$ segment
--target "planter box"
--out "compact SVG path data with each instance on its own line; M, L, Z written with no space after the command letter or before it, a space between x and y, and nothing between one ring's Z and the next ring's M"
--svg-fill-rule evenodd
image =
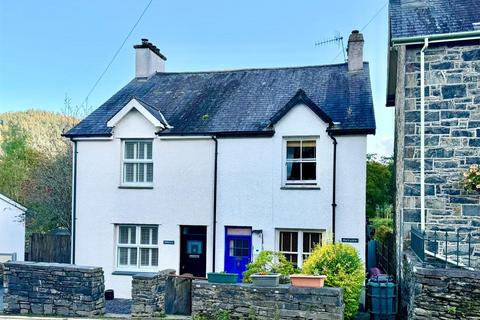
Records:
M254 286L267 287L275 287L279 285L280 274L271 274L265 275L255 274L250 276L252 280Z
M213 283L237 283L238 275L239 274L233 273L214 273L212 272L207 274L208 280L208 282Z
M299 274L295 275L290 275L291 283L292 281L292 286L299 287L320 288L324 287L324 281L326 277L325 275L316 276L312 275L306 275Z

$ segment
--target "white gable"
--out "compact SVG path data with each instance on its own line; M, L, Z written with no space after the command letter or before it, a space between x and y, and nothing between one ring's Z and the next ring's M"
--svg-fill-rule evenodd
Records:
M152 125L158 129L163 129L169 125L166 126L150 113L139 101L134 98L129 102L113 117L107 122L107 127L115 127L130 111L134 109L141 113L145 119L147 119ZM162 114L159 112L160 116L164 121L164 123L167 123Z
M1 201L7 204L12 207L14 207L24 212L28 211L26 210L28 209L19 204L13 200L7 197L2 194L0 194L0 201Z
M298 104L290 109L274 126L276 133L280 133L287 135L310 135L314 133L317 134L326 134L325 131L328 127L328 124L324 121L310 108L304 104Z

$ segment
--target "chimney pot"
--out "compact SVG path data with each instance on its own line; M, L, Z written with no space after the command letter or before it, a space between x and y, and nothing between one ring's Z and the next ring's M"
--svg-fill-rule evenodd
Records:
M353 30L348 40L348 45L347 49L348 55L348 70L352 72L356 71L363 70L363 53L364 41L363 34L357 30Z
M148 78L153 75L157 72L165 72L165 65L166 57L161 53L159 49L145 38L141 38L142 43L138 45L134 45L136 52L136 69L135 74L136 78Z

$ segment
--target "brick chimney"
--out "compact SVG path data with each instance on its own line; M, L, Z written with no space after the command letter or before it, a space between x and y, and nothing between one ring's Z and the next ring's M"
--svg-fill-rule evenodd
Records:
M138 45L134 45L136 52L136 59L135 78L148 78L157 72L165 72L165 64L166 58L160 51L157 47L148 41L148 39L141 39L142 43Z
M363 34L357 30L353 30L348 40L348 45L347 49L348 55L348 70L351 72L363 70L363 53L364 41Z

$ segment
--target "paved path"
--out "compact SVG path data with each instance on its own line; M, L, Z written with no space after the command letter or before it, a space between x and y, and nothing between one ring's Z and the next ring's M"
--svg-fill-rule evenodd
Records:
M115 299L113 300L109 300L105 301L105 310L107 314L129 315L131 312L132 299Z
M4 288L0 286L0 313L4 312L3 311L4 304L3 303L3 296Z

